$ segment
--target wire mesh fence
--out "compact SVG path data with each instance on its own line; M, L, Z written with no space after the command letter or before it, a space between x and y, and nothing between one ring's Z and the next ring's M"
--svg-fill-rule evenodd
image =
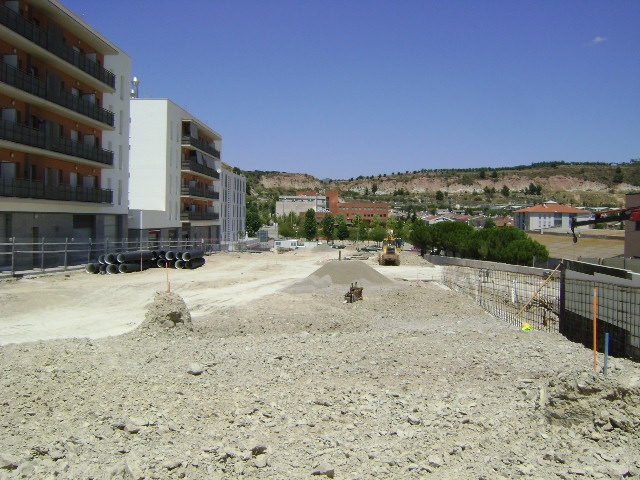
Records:
M599 352L604 351L605 334L609 334L608 352L613 356L630 358L636 360L640 360L640 287L627 286L599 281L570 279L565 278L563 288L563 307L560 332L570 340L582 343L592 349L594 339L593 332L595 323L596 337L596 347Z
M36 241L12 238L10 242L0 243L0 276L13 276L33 272L41 272L63 270L84 267L87 263L96 262L99 256L111 253L122 253L141 250L169 250L174 249L187 250L193 248L204 249L207 255L218 252L232 250L246 250L246 242L241 241L231 242L225 242L220 239L203 239L196 242L184 240L173 240L168 242L124 239L120 240L108 239L97 241L90 239L80 241L68 238L62 239L52 239L42 238Z
M521 326L527 323L537 330L559 332L560 292L560 284L557 270L546 272L542 275L534 275L496 269L464 267L451 265L442 267L442 282L451 289L461 293L474 300L490 313L516 326Z

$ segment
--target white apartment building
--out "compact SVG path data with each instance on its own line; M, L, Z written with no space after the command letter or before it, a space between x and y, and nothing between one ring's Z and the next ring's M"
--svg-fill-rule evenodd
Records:
M224 239L228 240L237 239L239 232L245 231L245 194L246 186L244 178L223 167L221 160L221 149L222 137L216 131L170 100L166 99L131 98L130 175L129 204L129 239L149 243L170 243L177 240L195 243L217 243Z
M0 3L0 242L7 242L11 238L24 242L66 240L85 241L89 239L121 238L127 234L127 215L129 119L129 80L131 76L131 58L57 0L10 0Z
M570 230L572 217L578 220L588 220L591 216L590 212L570 206L554 203L556 202L549 202L533 206L514 211L515 226L520 229L528 231L538 230L542 230L550 228L557 228L565 230Z
M223 166L221 170L221 176L220 180L221 186L221 226L220 239L222 243L230 243L235 241L242 240L246 237L246 178L242 175L230 169Z

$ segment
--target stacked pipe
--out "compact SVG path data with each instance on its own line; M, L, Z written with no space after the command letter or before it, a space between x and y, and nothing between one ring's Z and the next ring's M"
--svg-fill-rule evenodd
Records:
M192 249L184 251L176 251L172 250L166 251L153 251L145 250L121 253L110 253L98 256L98 262L87 264L85 270L89 274L112 274L138 272L152 267L161 268L194 269L204 265L205 262L203 249Z

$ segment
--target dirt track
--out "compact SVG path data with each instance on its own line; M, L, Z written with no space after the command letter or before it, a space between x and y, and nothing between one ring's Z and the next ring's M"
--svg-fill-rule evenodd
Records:
M415 281L437 276L437 271L414 254L403 252L403 267L377 267L373 259L337 262L335 249L274 254L219 254L197 271L170 271L171 290L183 298L191 313L193 330L180 326L168 330L154 322L154 294L166 291L166 271L154 270L122 276L93 276L78 272L3 283L0 295L4 307L0 326L2 343L63 336L92 337L8 344L0 347L3 392L0 404L0 479L9 478L220 478L502 478L620 478L640 475L640 367L624 359L611 359L608 376L593 373L591 352L554 334L521 331L486 314L477 305L433 282ZM364 301L343 303L343 295L354 280L364 287Z

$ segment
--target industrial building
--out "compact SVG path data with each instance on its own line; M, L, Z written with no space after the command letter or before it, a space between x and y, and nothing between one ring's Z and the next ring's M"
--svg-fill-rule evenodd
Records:
M331 213L334 217L342 213L348 222L352 222L354 218L358 215L365 221L370 221L377 216L385 223L388 219L390 210L389 205L385 203L369 202L339 202L339 192L335 190L327 190L324 195L317 192L296 192L296 196L281 196L276 203L276 214L279 216L286 216L293 213L299 216L304 216L305 212L310 208L316 211L316 217L319 222L327 213Z

